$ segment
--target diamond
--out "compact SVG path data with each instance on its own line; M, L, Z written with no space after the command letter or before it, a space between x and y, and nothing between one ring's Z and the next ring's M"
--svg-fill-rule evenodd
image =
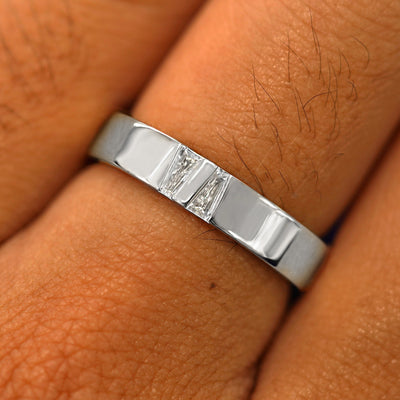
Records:
M229 176L226 172L219 168L216 169L216 170L206 183L203 186L195 195L187 207L188 210L194 213L194 214L208 222L211 218L220 200L228 182L228 178Z
M160 190L163 194L170 198L172 198L177 191L187 180L194 170L196 170L200 165L201 157L184 146L183 148L179 149L177 154L173 162L171 167L166 176Z

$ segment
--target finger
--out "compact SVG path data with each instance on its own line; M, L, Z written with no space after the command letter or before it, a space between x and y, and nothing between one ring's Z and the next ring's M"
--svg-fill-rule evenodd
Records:
M400 138L397 138L387 158L359 200L342 229L327 265L318 281L292 313L264 365L254 399L338 399L400 399L400 337L400 277L399 273L400 257L398 228L400 224L400 198L399 173Z
M343 1L333 10L327 2L312 1L308 7L301 1L259 1L255 2L221 0L214 3L213 8L180 45L146 91L134 114L137 118L174 134L177 139L193 147L267 196L317 232L324 232L337 217L356 190L399 118L400 96L391 95L400 92L400 73L398 51L399 5L392 2L379 4L379 20L371 25L372 9L362 0L353 2ZM223 14L225 23L216 23Z
M0 142L1 146L0 167L0 242L18 229L38 212L55 192L82 163L88 145L98 127L112 110L125 105L132 100L191 15L200 4L201 0L193 0L182 2L176 0L143 2L139 1L82 0L70 1L15 1L7 0L0 3L0 46L2 54L0 62L0 80L2 89L0 101Z
M66 391L66 380L89 393L96 392L103 381L111 382L128 396L139 398L243 398L250 392L258 359L274 331L286 305L288 286L269 269L242 249L225 242L226 237L208 231L206 226L131 178L104 166L95 166L79 177L42 219L7 245L3 252L3 264L14 266L2 272L2 296L14 299L3 328L14 333L15 340L3 343L4 355L23 344L23 353L3 366L6 382L31 375L35 369L50 365L50 379L44 377L38 390L44 390L48 384ZM220 1L210 3L136 109L135 115L178 138L254 187L260 182L265 193L315 230L321 232L336 218L382 145L397 117L397 99L387 94L399 85L393 38L394 27L385 19L385 28L371 27L369 9L349 9L347 18L338 18L344 7L329 11L320 1L312 6L313 28L309 10L300 3L293 4L293 13L280 2L271 2L267 14L255 5L244 13L245 2ZM338 45L352 67L352 76L358 84L358 101L347 99L346 80L337 85L334 98L314 106L317 132L306 130L307 119L312 113L305 103L307 98L320 93L319 54L314 53L315 23L337 21L332 30L318 30L319 52L336 54ZM297 91L287 84L287 60L281 62L287 50L283 45L281 58L273 38L287 37L287 28L296 33L295 51L309 66L310 76L302 64L291 70L291 81ZM363 51L346 39L353 35L368 43L371 60L382 59L384 63L370 61L367 72ZM25 304L26 293L37 287L41 287L30 300L30 307L38 312L33 319ZM335 119L331 109L335 103L342 133L330 135ZM49 355L59 354L65 369L61 372L52 366ZM74 326L67 340L59 336L67 324ZM45 326L36 321L49 321L50 310L58 317ZM378 3L384 16L389 4ZM254 123L253 101L259 109ZM389 39L384 46L379 38L384 35ZM19 393L29 390L29 386L17 388ZM261 118L271 117L272 126ZM296 98L302 124L301 133ZM36 348L49 350L39 354ZM236 29L239 19L243 29Z
M0 395L24 398L35 389L35 398L44 399L46 393L82 398L125 398L145 399L244 398L251 388L258 357L282 313L287 295L287 286L275 275L270 276L252 255L205 227L201 221L188 215L143 185L133 183L123 174L102 165L91 168L73 182L56 202L35 224L6 243L0 255L0 302L3 306L0 315Z

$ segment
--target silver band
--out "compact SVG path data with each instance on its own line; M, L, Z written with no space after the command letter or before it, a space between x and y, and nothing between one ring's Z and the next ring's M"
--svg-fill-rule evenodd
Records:
M320 239L281 209L236 178L176 140L153 128L126 115L116 113L106 124L91 147L90 155L98 159L114 166L139 179L204 220L222 231L263 260L299 288L305 289L323 259L327 247Z

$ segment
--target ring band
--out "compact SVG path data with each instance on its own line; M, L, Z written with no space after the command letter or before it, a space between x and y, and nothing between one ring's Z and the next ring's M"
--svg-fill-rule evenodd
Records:
M144 182L170 199L176 202L200 218L219 229L256 255L300 289L306 288L324 258L327 248L323 241L277 206L233 176L171 137L129 116L118 113L111 117L95 140L90 150L90 155L120 169Z

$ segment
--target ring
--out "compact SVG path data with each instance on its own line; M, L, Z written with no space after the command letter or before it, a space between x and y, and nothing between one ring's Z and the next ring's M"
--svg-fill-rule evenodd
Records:
M300 289L306 289L328 250L324 242L276 205L224 170L171 137L129 116L118 113L111 117L102 129L92 145L89 155L118 168L142 181L205 221L217 228L256 255Z

